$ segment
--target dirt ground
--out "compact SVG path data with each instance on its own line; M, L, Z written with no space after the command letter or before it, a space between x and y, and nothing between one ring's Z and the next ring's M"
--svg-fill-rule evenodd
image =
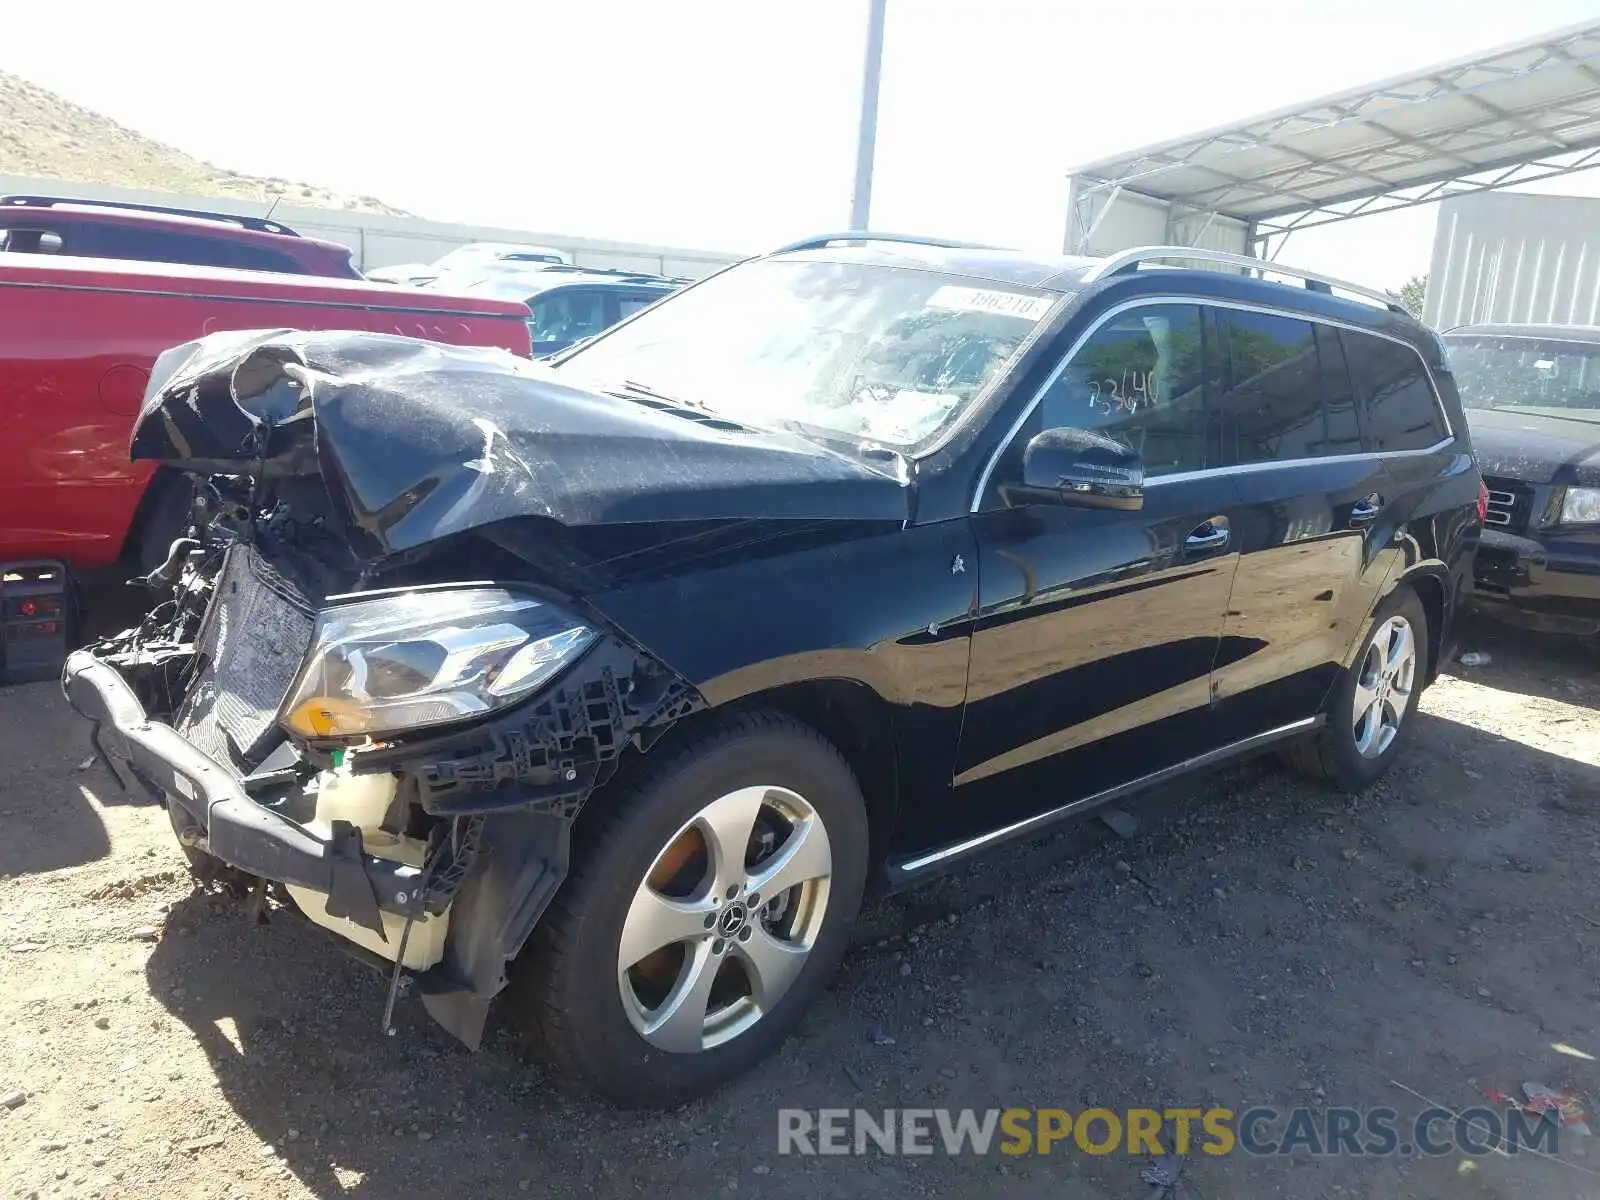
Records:
M0 1195L20 1197L503 1197L1148 1197L1143 1159L1066 1151L1042 1157L796 1157L777 1154L777 1108L842 1107L1392 1107L1408 1119L1433 1102L1458 1110L1531 1080L1600 1097L1600 903L1592 886L1600 854L1600 658L1592 649L1476 628L1468 645L1492 652L1492 666L1452 670L1427 696L1408 758L1382 785L1353 800L1297 781L1270 762L1253 763L1148 797L1132 810L1144 828L1125 841L1094 820L870 911L837 983L773 1062L711 1098L672 1115L624 1114L550 1087L500 1028L473 1057L432 1026L415 1002L402 1002L394 1038L379 1034L384 983L297 921L253 925L233 900L191 890L162 812L123 794L88 755L84 729L49 684L0 691ZM1195 1157L1186 1173L1190 1197L1600 1197L1600 1142L1567 1135L1556 1160L1529 1153L1480 1157Z

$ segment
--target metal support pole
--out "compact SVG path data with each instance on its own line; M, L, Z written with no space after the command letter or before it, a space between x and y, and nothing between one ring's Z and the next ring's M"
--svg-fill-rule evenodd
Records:
M862 83L861 106L854 187L849 228L855 230L868 229L875 150L877 117L886 6L887 0L868 0L869 9L865 59Z

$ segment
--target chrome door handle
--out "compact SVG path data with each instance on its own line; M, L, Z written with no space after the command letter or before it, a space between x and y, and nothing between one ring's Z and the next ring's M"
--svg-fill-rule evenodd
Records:
M1214 550L1227 545L1231 533L1227 527L1208 524L1197 528L1186 537L1185 549L1190 552Z
M1383 504L1381 497L1371 495L1355 504L1352 508L1349 519L1352 524L1368 523L1377 517L1382 508Z

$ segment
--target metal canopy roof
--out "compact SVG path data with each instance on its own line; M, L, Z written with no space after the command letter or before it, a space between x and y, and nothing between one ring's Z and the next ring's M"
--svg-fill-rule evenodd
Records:
M1103 213L1124 189L1169 202L1176 210L1236 218L1252 225L1257 238L1476 191L1560 175L1600 164L1600 21L1593 21L1255 118L1085 165L1072 172L1080 195Z

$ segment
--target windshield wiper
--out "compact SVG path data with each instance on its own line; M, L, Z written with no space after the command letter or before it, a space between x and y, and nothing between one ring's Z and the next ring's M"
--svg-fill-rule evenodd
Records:
M667 395L645 384L632 380L623 380L619 386L624 392L654 400L672 407L709 412L713 411L702 403L687 401L680 398Z

